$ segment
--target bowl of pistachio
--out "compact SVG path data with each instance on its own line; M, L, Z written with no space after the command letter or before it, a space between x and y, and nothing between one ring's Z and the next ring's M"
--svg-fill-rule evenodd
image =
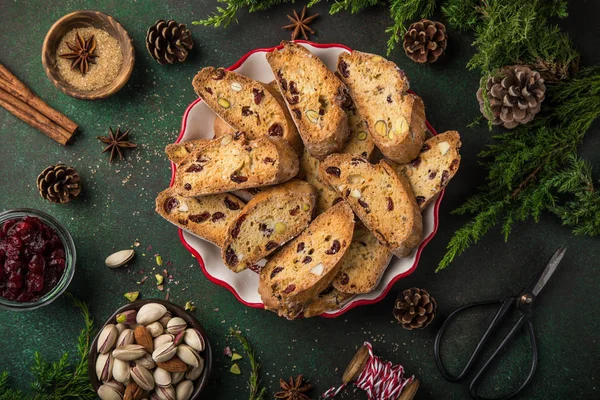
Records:
M139 400L144 398L154 400L197 400L208 382L212 368L212 357L211 348L203 327L193 316L182 308L167 301L156 299L148 299L134 302L118 309L105 323L91 345L88 364L90 381L101 400Z

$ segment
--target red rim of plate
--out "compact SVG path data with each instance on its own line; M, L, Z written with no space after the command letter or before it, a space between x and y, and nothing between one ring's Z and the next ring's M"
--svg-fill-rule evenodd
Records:
M434 207L434 224L433 231L422 241L417 250L414 262L410 269L394 277L388 284L379 296L374 299L367 299L352 301L340 310L334 313L324 313L319 316L326 318L334 318L340 316L354 308L360 306L374 304L382 300L398 280L411 274L416 268L419 262L421 254L424 248L435 235L438 229L439 221L439 206L444 194L445 190L442 190L435 202ZM263 303L251 303L243 300L235 289L227 282L216 278L209 273L206 269L204 261L199 252L195 249L185 240L182 229L178 228L178 233L181 241L184 246L197 260L205 276L212 282L226 288L235 296L238 301L247 306L260 309L264 308ZM226 70L235 70L245 62L252 54L260 52L270 52L276 49L282 48L282 44L271 48L263 48L255 49L247 53ZM180 133L175 143L179 143L183 136L186 129L188 115L192 108L202 100L198 98L188 106L183 115L182 125ZM351 52L353 50L344 45L332 43L330 44L321 44L303 40L297 40L294 42L308 44L314 47L321 48L341 48ZM171 162L171 166L172 174L170 184L171 187L174 181L176 168L175 164ZM426 120L426 125L428 129L433 135L438 135L433 127Z

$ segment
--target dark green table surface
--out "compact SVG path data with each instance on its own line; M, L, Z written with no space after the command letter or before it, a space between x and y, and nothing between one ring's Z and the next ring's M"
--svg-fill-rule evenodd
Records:
M575 237L552 216L544 216L539 223L518 223L508 243L504 243L497 228L442 273L433 273L453 232L467 220L449 213L483 182L484 172L477 164L476 154L491 140L486 127L466 128L479 112L474 93L478 84L478 73L464 68L473 51L470 36L449 29L448 55L432 67L415 65L398 49L390 56L410 75L413 89L425 100L429 122L439 131L458 129L463 135L463 160L459 173L446 191L440 210L440 230L424 251L416 272L396 284L384 300L376 305L357 308L335 320L319 318L291 322L278 318L272 313L242 306L229 291L208 281L193 258L180 243L176 229L154 213L154 196L169 184L170 170L162 149L177 138L184 110L196 97L189 83L196 72L205 65L228 66L253 48L273 46L290 35L281 29L294 6L286 5L254 15L240 14L240 24L223 29L190 26L196 46L185 65L161 66L150 59L144 47L145 31L155 20L172 18L186 24L213 11L217 1L143 1L1 0L0 5L0 60L43 98L77 122L82 130L72 145L64 148L0 108L0 209L30 207L49 212L66 225L74 237L78 253L77 271L69 290L89 304L98 324L104 321L113 310L126 302L122 294L140 288L142 298L165 297L151 281L140 287L135 282L155 269L154 254L160 253L175 281L168 285L173 303L195 302L198 307L194 314L208 330L215 356L215 368L205 399L247 399L248 363L242 360L242 376L229 374L230 362L221 354L226 345L238 346L228 338L228 327L238 327L251 340L264 367L262 377L271 394L277 389L279 378L302 373L317 387L314 396L340 381L341 373L359 344L366 340L373 341L376 353L402 365L422 381L417 399L466 399L466 386L447 383L439 374L433 360L433 338L445 314L467 302L503 297L520 289L558 246L569 246L566 258L542 295L533 319L539 348L539 369L520 399L597 399L600 360L598 302L600 244L597 238ZM110 99L94 102L77 100L60 93L48 80L41 65L41 46L47 30L62 15L78 9L95 9L115 16L134 38L137 59L133 75L126 87ZM26 388L31 377L28 369L36 349L49 359L56 359L65 351L75 352L75 340L83 322L65 296L45 308L23 313L0 311L0 370L9 370L14 386ZM359 15L340 14L329 17L325 4L314 8L322 15L314 25L319 43L337 42L368 52L384 54L387 38L384 29L390 22L385 9L374 9ZM438 316L430 329L406 332L393 320L391 308L399 291L414 286L427 288L439 303ZM84 191L80 198L67 205L54 205L40 199L34 181L43 167L60 162L74 166L82 176ZM571 16L561 23L582 53L582 64L600 63L600 25L592 21L600 12L597 1L579 1L571 5ZM123 161L109 164L95 136L106 134L109 125L132 129L131 139L140 146ZM528 368L529 352L526 339L516 343L497 372L500 378L489 383L499 391L515 384ZM468 336L479 332L485 315L474 315L463 319L447 349L447 357L453 366L474 342ZM117 250L130 248L136 239L141 243L136 260L128 269L110 270L103 264L106 256ZM582 154L598 167L599 124L595 124L582 147ZM341 398L363 399L367 397L348 389Z

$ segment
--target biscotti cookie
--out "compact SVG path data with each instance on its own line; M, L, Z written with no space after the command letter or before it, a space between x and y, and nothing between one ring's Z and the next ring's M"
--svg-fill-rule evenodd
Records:
M460 137L458 131L449 131L428 139L423 146L419 155L413 160L407 164L400 165L398 170L406 175L411 185L420 209L423 210L448 183L451 180L458 170L461 158L459 152L461 145Z
M320 162L315 158L310 155L305 148L303 154L300 160L300 170L298 177L305 180L315 187L317 191L317 198L316 215L320 214L324 211L331 207L339 196L336 191L329 186L330 185L319 178L319 166Z
M196 94L203 99L208 106L228 124L237 130L245 133L250 140L265 135L274 138L283 138L300 153L302 146L301 140L298 135L297 130L287 110L273 94L273 90L267 85L231 71L220 68L206 67L195 76L192 83Z
M394 63L376 55L354 51L350 53L340 53L338 61L338 71L341 78L347 85L351 95L361 114L367 121L369 130L377 146L386 157L395 162L406 163L412 160L419 152L425 139L425 117L423 101L417 96L407 93L408 81L403 73Z
M299 162L295 151L283 140L272 140L265 136L252 140L247 140L243 134L234 134L221 137L217 139L207 140L201 145L196 144L195 148L177 167L175 175L175 186L178 194L186 196L197 196L271 185L289 180L297 175Z
M371 292L377 285L380 279L387 267L392 256L391 252L377 240L375 236L362 224L356 224L353 239L348 250L340 262L342 264L339 272L333 282L333 286L338 290L345 293L355 294Z
M266 54L267 59L276 78L280 90L306 147L312 156L318 159L322 159L328 154L340 151L343 147L349 135L347 117L341 105L347 100L347 87L325 65L321 60L299 44L283 41L283 48Z
M231 194L217 194L195 198L182 196L176 193L175 189L171 187L161 192L156 199L156 212L168 221L185 230L218 246L222 246L229 225L241 211L245 203Z
M235 272L240 272L267 256L302 232L311 221L316 199L316 191L309 183L298 180L293 180L286 183L267 188L250 200L239 215L230 225L227 236L222 247L222 257L226 266Z
M329 156L320 166L321 174L328 182L342 196L365 225L375 236L382 243L395 255L402 257L408 256L411 252L420 242L422 238L422 217L414 195L406 177L396 172L385 160L376 165L369 163L365 158L344 154L335 154Z
M302 309L304 305L328 287L340 269L339 262L349 246L352 239L354 224L354 214L347 204L341 202L320 215L307 227L305 231L286 245L269 260L261 271L259 282L259 293L266 308L271 309L288 318L295 318Z
M354 296L353 294L345 293L339 291L332 286L330 286L319 294L316 298L306 305L304 307L302 313L302 317L308 318L322 314L326 312L339 310Z

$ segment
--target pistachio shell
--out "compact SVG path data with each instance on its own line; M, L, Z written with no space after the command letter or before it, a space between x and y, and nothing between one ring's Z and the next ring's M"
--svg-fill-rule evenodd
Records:
M158 321L154 321L156 322L151 323L146 326L146 328L149 332L153 338L155 338L163 334L164 332L164 328L160 322Z
M178 384L176 388L176 392L177 400L189 400L194 390L194 386L192 381L190 380L186 380Z
M163 305L156 303L148 303L143 306L139 309L136 317L136 321L138 324L147 325L155 321L157 321L164 316L167 311Z
M113 347L119 335L116 326L113 324L107 324L102 330L98 338L97 345L97 351L102 354L108 353Z
M168 334L162 334L154 339L154 347L156 348L166 343L170 343L174 341L174 335Z
M124 250L114 253L107 257L105 261L106 265L110 268L117 268L122 266L128 263L135 256L135 252L132 248L127 250Z
M171 375L172 384L176 384L180 382L184 379L185 375L185 372L172 372Z
M150 370L156 367L156 364L152 358L150 354L146 353L144 356L134 361L136 364Z
M195 350L199 352L203 351L205 347L205 342L203 337L199 331L195 329L191 328L185 331L184 338L184 343L186 344Z
M119 335L126 329L127 329L125 324L119 323L115 325L119 334Z
M131 329L125 329L119 336L116 342L116 347L118 348L127 345L134 344L134 331Z
M198 367L192 367L190 366L186 372L185 377L185 378L193 381L199 378L202 373L204 369L204 361L205 360L201 359L200 360Z
M185 363L190 366L194 367L198 367L201 358L197 352L193 349L187 345L182 344L177 347L177 356Z
M177 352L177 348L171 343L165 343L154 350L152 357L155 362L164 362L170 360L174 356L175 356Z
M168 333L175 334L175 335L183 331L187 328L187 323L182 318L178 317L174 317L168 322L167 329Z
M123 389L119 390L119 386L111 385L109 381L99 387L97 391L98 396L103 400L123 400Z
M112 354L114 357L123 361L132 361L138 359L146 354L144 347L140 345L131 344L123 346L113 350Z
M167 311L159 320L159 321L163 327L164 328L166 329L168 323L172 317L172 316L171 312Z
M97 356L95 368L96 368L96 375L99 381L109 381L112 377L112 373L114 362L114 357L110 354L101 354Z
M163 387L157 387L156 392L157 396L159 400L175 400L177 399L175 390L170 384L169 386Z
M171 373L161 368L156 368L154 371L154 376L155 384L158 386L167 386L171 385L172 381L172 378Z
M129 362L124 361L117 359L115 359L112 373L115 380L123 383L127 382L130 378L130 369Z
M131 369L131 377L138 385L141 389L146 390L150 390L154 389L155 385L154 377L151 372L147 369L139 365L137 365Z

